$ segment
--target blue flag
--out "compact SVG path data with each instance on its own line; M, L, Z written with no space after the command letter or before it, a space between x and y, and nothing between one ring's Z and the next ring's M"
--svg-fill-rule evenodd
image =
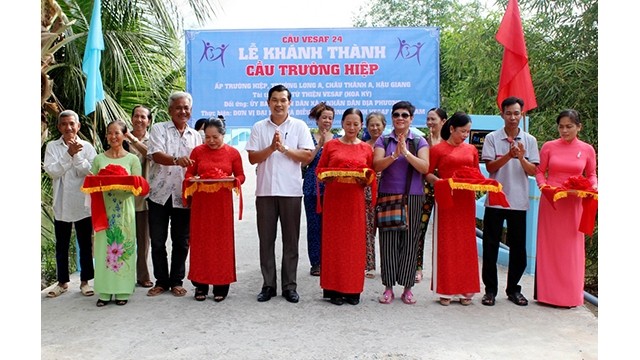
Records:
M101 54L104 49L104 41L102 32L101 11L101 0L96 0L94 3L88 36L83 59L82 67L83 73L87 76L84 106L84 113L87 115L95 111L97 102L105 99L101 74L100 70Z

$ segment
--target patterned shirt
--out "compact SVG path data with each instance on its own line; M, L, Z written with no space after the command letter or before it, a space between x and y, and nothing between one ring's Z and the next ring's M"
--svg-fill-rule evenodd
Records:
M148 177L148 181L150 188L148 199L163 206L171 196L173 208L184 208L182 201L182 182L187 169L177 165L161 165L151 160L154 153L161 152L173 157L188 157L193 149L202 143L201 135L194 129L187 126L182 136L172 121L157 123L152 126L149 133L149 141L147 157L151 162Z

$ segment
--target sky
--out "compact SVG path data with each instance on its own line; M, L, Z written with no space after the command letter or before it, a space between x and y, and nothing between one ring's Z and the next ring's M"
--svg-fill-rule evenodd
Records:
M283 28L314 28L337 27L352 27L352 16L357 13L360 6L369 2L368 0L278 0L274 1L256 0L219 0L222 9L218 15L211 23L203 27L207 29L250 29ZM198 28L194 21L194 28Z

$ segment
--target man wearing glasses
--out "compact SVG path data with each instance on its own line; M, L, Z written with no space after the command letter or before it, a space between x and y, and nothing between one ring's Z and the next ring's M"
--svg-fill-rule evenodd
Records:
M482 299L482 305L494 306L498 283L496 266L504 221L507 221L507 244L509 248L509 261L506 292L508 299L519 306L525 306L529 303L521 293L521 288L518 284L526 268L526 212L529 207L529 183L528 176L533 176L540 159L536 138L519 128L525 101L516 97L508 97L501 103L501 115L505 126L486 135L482 152L482 160L486 162L486 168L492 178L501 183L508 200L510 207L506 208L498 205L489 205L486 200L483 224L483 254L482 277L485 288L485 294Z

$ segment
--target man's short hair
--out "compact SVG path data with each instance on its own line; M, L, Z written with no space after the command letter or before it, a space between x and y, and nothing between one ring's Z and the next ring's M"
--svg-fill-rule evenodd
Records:
M169 107L171 107L173 103L177 100L184 98L188 99L190 106L193 103L191 94L188 93L183 91L177 91L172 93L169 97L168 101Z
M60 124L61 119L67 117L73 117L75 122L78 124L80 124L79 117L77 113L72 110L63 110L58 116L58 124Z

